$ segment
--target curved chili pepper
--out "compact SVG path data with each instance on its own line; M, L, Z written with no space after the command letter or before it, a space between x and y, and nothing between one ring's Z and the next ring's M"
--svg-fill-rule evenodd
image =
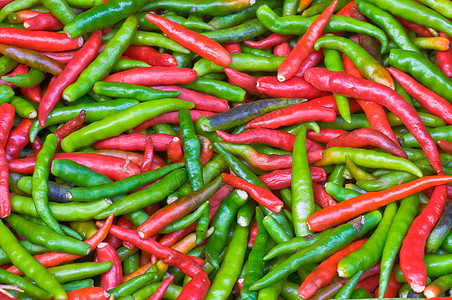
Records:
M170 67L153 66L155 67L139 67L115 73L104 78L103 80L109 82L120 82L148 86L163 84L186 84L191 82L197 78L197 74L193 69Z
M85 287L87 288L78 289L67 293L68 300L107 300L109 295L102 287Z
M9 178L9 174L7 160L5 151L3 145L0 145L0 180L2 183L0 186L0 218L4 218L11 214L11 210L10 193L8 185ZM5 104L1 105L4 106Z
M421 142L424 151L431 162L434 169L438 172L442 172L442 166L437 148L422 122L415 111L404 99L391 89L374 82L358 78L338 72L334 72L316 68L307 70L304 77L310 82L322 89L328 90L351 97L355 97L365 99L383 105L396 114ZM353 91L348 87L353 86ZM347 84L347 89L343 86Z
M8 20L9 22L14 24L18 24L22 23L28 19L32 18L42 13L43 12L32 10L26 9L22 9L24 10L21 10L8 14Z
M172 112L170 112L162 114L154 118L148 120L142 123L136 127L134 128L134 132L138 133L143 131L154 125L166 123L177 124L179 123L178 114L177 110ZM191 109L193 110L189 110L193 122L196 122L199 118L204 117L209 117L215 115L215 113L213 112L207 111L195 110Z
M288 151L292 151L295 140L295 135L285 132L268 129L252 129L233 135L228 134L225 132L218 130L216 132L220 137L220 138L229 143L242 144L263 143L283 149Z
M293 36L291 35L284 35L276 33L272 33L271 35L264 39L259 41L244 41L245 44L251 47L258 49L263 49L267 48L272 47L285 42Z
M62 72L48 88L44 94L39 106L38 113L38 119L40 124L44 127L48 115L58 102L62 96L64 89L75 81L80 74L94 58L100 45L101 37L101 33L95 31L81 49L74 54L73 59L71 59Z
M271 190L279 190L286 187L290 187L291 183L291 177L292 169L284 169L282 170L276 170L267 174L262 175L259 177L266 186ZM311 177L313 182L321 182L326 180L326 175L325 171L321 168L309 166ZM309 154L308 156L308 162L309 160Z
M394 16L399 23L400 23L406 28L416 33L417 35L425 37L433 37L434 35L430 29L425 26L422 25L412 21L402 18L398 16Z
M283 82L278 81L276 77L265 76L258 78L256 86L257 90L262 93L275 97L302 98L310 99L319 97L325 95L325 93L315 88L309 83L303 79L298 77L293 77L290 79Z
M320 207L324 208L329 206L333 206L337 204L337 202L328 194L323 186L315 182L313 182L312 187L313 187L313 191L314 199L315 203L319 205Z
M307 133L307 138L308 138L313 141L320 143L327 143L331 140L336 138L343 134L347 133L347 131L340 129L321 128L319 132L320 133L317 133L312 130L308 130Z
M147 63L152 66L175 67L177 63L176 59L172 55L165 53L160 53L153 48L149 46L141 45L129 45L129 46L124 53L124 55L128 56L133 59L139 60Z
M111 261L113 264L112 268L106 272L101 274L101 285L104 290L108 290L112 289L116 287L122 283L123 272L121 262L117 253L113 247L106 243L100 243L97 247L97 252L96 250L97 258L97 262Z
M311 230L316 231L321 231L341 223L354 217L362 213L374 210L387 204L401 199L430 187L443 184L452 181L452 177L443 175L439 176L428 176L417 179L413 181L396 186L383 191L366 193L355 197L344 202L341 202L334 206L325 208L315 213L308 218L308 224Z
M348 133L343 134L327 142L326 148L335 147L347 147L360 148L364 147L369 146L377 147L390 153L394 155L399 156L405 158L409 158L406 154L401 148L385 135L378 131L374 129L365 128L361 128Z
M41 13L31 18L29 18L23 22L24 28L29 30L38 31L38 30L43 31L56 31L61 30L64 26L64 24L50 12L46 12L48 13Z
M289 107L274 111L254 119L245 126L245 128L267 128L274 129L282 126L286 126L299 123L314 121L333 122L336 118L336 114L334 110L320 106L316 106L310 105L310 102L307 102L294 105Z
M450 43L449 45L449 49L445 51L437 51L436 56L438 66L445 75L449 77L452 77L452 48ZM452 42L452 38L441 32L440 31L439 36L448 39L451 44Z
M387 69L400 85L415 99L429 112L434 115L438 116L443 119L446 123L451 124L452 122L452 104L445 99L429 89L425 87L419 83L411 77L403 72L393 68L387 68Z
M255 95L260 95L261 93L257 90L256 86L258 77L252 76L245 73L240 72L230 67L225 67L224 71L228 77L230 83L234 85L238 86L242 88L250 94Z
M151 135L140 133L133 133L129 134L123 134L102 140L97 142L93 145L95 149L112 149L130 151L144 151L147 137L151 137L153 145L155 151L166 151L168 148L169 142L177 136L173 135L163 134L149 134Z
M208 59L221 66L225 66L231 63L232 59L229 54L220 44L193 31L189 30L178 24L165 18L150 14L147 14L146 17L149 21L158 27L169 37L188 49Z
M7 160L17 159L19 157L22 150L29 142L29 131L31 126L33 122L33 119L29 119L23 118L19 125L10 132L5 147L5 151Z
M313 49L312 48L310 52L308 55L302 63L297 71L294 76L302 78L304 74L305 71L309 68L315 67L321 61L324 56L323 52L323 48L317 51Z
M222 44L225 49L226 49L228 53L232 54L233 53L241 53L242 51L239 42L223 42Z
M283 82L291 78L298 70L302 63L304 59L308 56L309 52L314 46L315 41L319 38L324 28L328 22L338 2L337 1L333 1L308 28L306 32L301 39L293 49L287 58L283 61L278 69L277 77L278 81Z
M446 202L447 194L446 185L441 185L436 187L434 192L429 202L418 217L413 222L405 237L400 250L400 267L404 276L412 289L418 293L422 292L426 286L427 274L425 265L423 261L424 257L424 250L426 242L430 233L440 216Z
M57 136L58 140L57 145L57 149L59 149L61 142L61 140L67 136L71 133L81 128L83 125L85 121L86 117L86 112L85 110L81 110L81 112L77 116L66 123L59 128L58 129L54 134Z
M287 57L290 53L291 49L288 43L286 42L281 44L280 44L274 47L273 53L275 56L282 57Z

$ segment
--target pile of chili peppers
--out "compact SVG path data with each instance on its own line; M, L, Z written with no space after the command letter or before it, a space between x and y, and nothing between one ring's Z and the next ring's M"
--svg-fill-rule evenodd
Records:
M0 0L0 299L154 299L334 299L449 297L452 290L452 141L452 2L448 0L93 0Z

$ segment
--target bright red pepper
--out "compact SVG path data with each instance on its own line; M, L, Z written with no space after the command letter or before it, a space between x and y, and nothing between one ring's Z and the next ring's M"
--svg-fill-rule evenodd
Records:
M67 122L57 129L54 134L57 136L58 140L58 148L59 150L61 144L61 140L67 136L71 133L81 128L83 125L85 121L86 117L86 112L85 110L81 110L79 114L75 117L69 121Z
M184 162L184 155L182 147L180 138L179 137L175 137L168 143L167 155L169 159L172 163Z
M196 70L185 68L155 66L154 66L155 67L139 67L130 69L112 74L104 78L104 81L111 82L119 82L140 85L149 86L163 84L167 85L180 84L187 84L193 81L197 78Z
M23 118L19 125L10 132L5 148L5 151L7 160L17 159L20 155L23 148L28 145L29 141L29 132L32 124L34 120L33 119L29 119Z
M452 77L452 38L441 32L439 34L440 36L449 40L449 49L446 51L437 51L436 53L436 57L438 66L446 76L451 77Z
M351 97L359 98L377 103L384 106L394 113L404 124L417 139L433 167L438 173L442 171L442 164L435 143L414 108L396 92L390 88L374 82L348 75L342 72L336 72L318 68L313 68L307 70L304 76L306 80L321 89Z
M123 273L121 261L117 253L114 248L107 243L100 243L97 247L97 262L111 261L113 264L112 268L108 271L101 274L101 285L104 290L109 290L114 288L121 284L122 282Z
M96 142L93 146L96 149L113 149L129 151L145 151L145 145L148 134L138 133L132 133L130 134L123 134ZM155 151L167 151L170 141L176 137L178 137L174 135L162 134L150 134Z
M124 55L128 56L133 59L142 61L147 63L152 66L176 67L177 63L176 59L171 55L167 53L161 53L149 46L139 45L129 45L129 46L124 53Z
M276 33L272 33L271 35L264 39L259 41L244 41L245 44L253 48L259 49L263 49L267 48L272 47L285 42L293 36L291 35L284 35Z
M68 299L69 300L107 300L109 296L109 295L103 288L99 287L85 287L87 288L78 289L67 293Z
M236 42L225 42L224 41L223 46L227 51L229 53L241 53L241 50L240 43Z
M308 138L313 141L320 143L327 143L331 140L343 134L347 133L347 131L341 129L321 128L319 133L318 134L312 130L308 130L307 133L307 138Z
M407 20L397 16L394 16L398 22L402 24L405 27L414 32L418 35L425 37L434 37L434 36L430 30L426 27L409 20Z
M152 141L152 139L149 135L148 137L147 135L146 140L144 152L143 159L141 166L141 171L144 172L151 170L152 163L153 161L154 149Z
M266 174L259 176L263 183L271 190L279 190L283 188L291 186L291 175L292 169L283 169L281 170L276 170ZM313 182L321 182L326 180L326 173L322 168L309 166L311 177ZM309 161L309 154L308 159Z
M315 67L322 60L324 56L323 52L323 48L322 48L318 50L311 49L310 53L308 55L302 63L298 70L294 76L298 77L303 78L304 72L309 68Z
M291 49L288 43L286 42L283 43L275 46L273 52L274 55L280 57L287 57L290 53Z
M163 281L155 293L150 297L146 300L158 300L162 299L169 285L170 285L174 278L174 275L171 275L164 279Z
M262 93L257 90L256 86L258 78L254 76L246 74L247 73L240 72L230 67L225 67L224 71L225 73L228 77L229 83L238 86L242 88L248 93L254 95L259 95Z
M23 22L24 28L30 30L36 31L40 30L45 31L54 31L61 30L64 26L65 25L50 12L46 12L48 13L41 13L34 17L28 19Z
M292 50L288 57L283 61L278 69L277 78L281 83L293 77L297 72L302 63L306 58L311 50L314 46L315 41L320 37L324 28L329 21L330 18L333 13L338 2L339 1L335 0L321 13L309 27L305 33L297 44Z
M316 204L323 208L336 205L338 203L328 194L323 186L317 183L313 182L312 187L313 188L314 200Z
M218 43L212 40L211 39L193 31L189 30L178 24L166 18L147 13L146 17L149 21L158 27L170 38L186 48L215 63L222 66L226 66L232 62L232 59L229 53Z
M294 77L290 79L283 82L279 82L276 77L269 76L266 76L258 78L256 85L257 90L261 93L266 94L272 97L303 98L311 99L323 96L327 94L314 87L303 79L298 77Z

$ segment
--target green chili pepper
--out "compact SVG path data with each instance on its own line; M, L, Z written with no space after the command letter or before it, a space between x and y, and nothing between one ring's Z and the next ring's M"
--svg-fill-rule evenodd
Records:
M265 217L263 221L263 225L269 236L278 244L289 241L292 238L276 220L270 215L269 215Z
M108 291L109 293L115 295L113 296L118 297L130 295L134 293L138 290L158 280L158 276L154 273L146 273L141 275L140 275L133 278L129 280L124 282L120 285Z
M17 62L13 59L7 56L1 56L0 59L0 74L3 75L7 74L8 73L14 69L19 63Z
M125 276L131 273L136 270L140 267L140 254L138 253L134 253L123 261L122 263L123 267L123 275Z
M0 79L4 81L20 87L33 87L41 83L45 78L45 74L42 70L32 68L28 73L23 74L19 74L11 76L2 76Z
M445 209L437 223L434 228L431 232L427 240L426 245L426 251L430 253L436 251L441 245L446 238L452 226L451 218L452 210L452 205L449 203Z
M333 299L349 299L353 292L357 284L359 279L364 271L360 269L345 285L334 295Z
M247 21L239 25L232 27L210 31L201 34L215 41L220 43L227 42L241 42L247 40L249 40L266 32L268 29L256 18Z
M37 117L37 112L34 106L27 100L21 97L15 96L14 96L9 100L10 104L14 106L16 114L23 118L28 118L33 119Z
M63 284L62 285L62 286L66 292L70 292L71 291L80 289L88 287L93 287L94 285L94 280L92 279L82 279L84 280L79 280L70 282Z
M188 29L197 30L211 30L214 28L207 23L206 23L201 20L195 20L192 18L186 18L173 14L167 13L162 16L168 19L179 24ZM151 31L155 30L159 30L157 26L149 22L145 17L146 13L139 13L134 15L138 18L138 24L140 29L145 30Z
M11 232L0 219L0 247L7 255L13 264L21 270L24 274L35 282L39 287L52 294L55 299L67 299L66 293L58 281L35 259L24 249Z
M147 63L143 62L139 60L123 59L119 59L113 66L111 72L114 73L122 71L139 67L152 67Z
M256 203L251 201L247 201L237 212L237 223L240 226L244 227L248 227L252 222L253 217L255 211Z
M233 236L219 270L214 279L206 295L206 299L211 300L227 299L232 291L233 287L237 280L244 261L247 248L248 235L249 231L247 227L236 226Z
M67 122L77 116L81 110L85 110L86 114L85 122L93 122L101 120L108 116L118 112L121 112L133 106L137 105L139 101L131 99L117 99L106 102L96 103L82 103L64 107L56 108L50 112L45 125L47 127L53 125ZM30 141L33 142L38 133L43 127L39 124L38 120L35 120L30 129Z
M248 1L226 1L210 0L204 1L199 3L188 0L157 0L155 1L149 2L141 9L144 11L155 9L163 9L181 13L189 13L197 15L201 15L220 16L226 15L240 11L244 9L249 5Z
M282 291L285 279L282 280L268 287L259 290L257 299L260 300L277 300ZM287 256L281 256L281 257L277 259L275 263L270 267L270 270L276 267L286 259L287 259Z
M201 215L197 222L196 229L196 243L197 245L203 242L206 238L210 220L209 219L209 208L205 206L204 210L201 211Z
M2 269L0 269L0 283L17 286L27 294L32 297L40 299L48 299L52 298L52 294L49 293L40 288L33 284L29 281L22 277Z
M83 239L76 231L68 227L64 226L62 226L62 229L66 235L75 239L82 241ZM31 216L25 215L21 215L22 218L26 219L26 220L39 225L43 225L46 226L44 220L43 222L40 218L36 218Z
M415 79L434 92L452 102L452 81L434 64L419 54L412 51L408 51L399 49L391 49L389 57L389 64L401 71L410 73Z
M253 48L244 44L242 44L240 45L241 53L251 54L252 55L266 57L275 57L275 55L267 50L261 49ZM269 49L268 47L267 49Z
M51 173L55 176L60 177L69 182L71 182L78 186L96 186L112 182L106 175L99 173L83 165L77 163L71 160L65 159L57 159L52 161L51 168Z
M314 212L314 197L312 187L312 179L310 174L306 148L306 127L302 127L296 138L292 157L293 163L291 179L292 177L292 184L291 188L292 192L292 207L291 205L294 227L296 236L307 236L310 232L306 222L307 218Z
M44 143L43 147L37 155L35 168L33 174L33 181L32 196L37 212L43 221L53 230L62 235L65 235L59 224L52 214L52 213L48 205L48 184L47 186L50 170L50 162L56 150L57 144L57 137L53 134L49 134Z
M372 296L366 289L362 288L358 288L354 290L350 298L353 299L360 299L371 298Z
M350 159L349 155L346 155L345 161L346 165L347 168L355 180L376 180L378 179L374 176L368 173L364 170L360 168Z
M32 7L41 3L41 1L39 0L20 0L18 1L14 1L3 6L1 10L0 11L0 22L4 20L9 14L14 12Z
M314 235L310 235L302 237L296 237L284 242L277 245L268 252L263 259L265 260L269 260L279 255L291 253L309 246L316 242L322 237L332 231L332 229L326 231L319 234Z
M69 200L76 201L89 201L107 197L112 197L127 193L138 188L156 180L170 173L171 172L184 166L184 163L178 163L170 165L147 172L134 175L118 181L89 187L79 187L68 190L66 196Z
M118 200L112 205L105 210L95 215L96 219L103 219L107 217L112 213L115 215L121 215L136 211L149 205L160 201L167 197L170 193L176 190L187 178L185 170L179 169L172 172L146 189L131 194Z
M107 272L114 264L110 261L105 261L103 262L88 262L69 264L48 268L49 273L53 275L60 283L64 283L76 280L84 279Z
M422 178L422 171L413 163L406 159L394 156L390 154L371 150L343 147L332 147L322 151L322 159L314 163L315 165L320 166L335 164L340 164L345 162L345 157L347 153L354 163L363 167L376 168L384 168L405 171Z
M452 141L452 126L446 126L442 127L439 127L428 129L428 131L436 143L439 139L440 140ZM420 147L418 142L417 141L411 133L406 133L400 137L400 139L402 143L405 147Z
M3 85L0 85L0 105L4 103L7 103L16 96L12 88L9 86L5 84L1 84Z
M117 247L116 251L121 261L123 261L127 259L129 257L138 252L139 248L129 249L123 246L122 246L118 248Z
M180 85L186 88L205 93L213 95L220 98L235 102L243 102L246 92L241 88L222 81L220 81L199 77L192 82L188 84Z
M38 245L33 244L28 241L20 241L21 246L28 252L32 255L41 254L50 251L46 248ZM0 264L6 264L11 262L6 253L1 249L0 250Z
M419 196L416 194L405 198L401 201L400 206L387 233L387 236L385 244L383 248L381 259L381 267L379 291L379 298L385 295L388 284L390 274L392 270L396 256L400 249L403 240L409 228L417 213L419 202Z
M331 182L326 182L328 183L324 186L328 194L330 194L333 198L335 200L339 202L341 202L357 196L361 194L351 189L350 189L342 187L339 185L335 183Z
M262 277L264 272L265 262L263 259L267 249L267 245L268 235L263 223L264 216L262 210L258 207L256 207L256 215L257 232L254 244L252 249L248 257L247 263L247 267L245 273L243 285L240 294L242 299L256 299L258 293L255 291L250 291L249 286L257 280Z
M166 112L186 108L191 109L194 105L193 103L177 99L164 99L141 103L125 110L106 117L99 121L94 122L72 133L61 141L61 148L66 152L71 152L81 147L90 145L99 140L118 135L119 134L127 130L135 127L145 121Z
M31 242L45 247L52 251L70 253L82 255L86 255L89 251L90 246L84 242L65 236L59 235L53 230L46 226L36 224L27 220L16 214L12 214L6 218L9 225L18 233L27 238Z
M350 278L359 271L365 271L376 263L377 263L381 256L385 242L387 234L397 210L397 203L391 203L386 206L385 212L382 220L375 231L366 243L359 249L339 261L337 269L340 277Z
M439 117L423 112L417 112L423 123L428 127L442 127L446 126L446 123ZM398 117L394 114L388 111L387 116L388 121L391 126L396 126L403 125L403 124Z
M64 24L66 24L72 21L76 16L69 6L67 2L64 0L41 0L42 4L60 21Z
M397 4L395 6L393 1L389 0L366 0L366 1L374 4L381 8L393 14L405 19L415 22L424 26L432 28L445 33L450 36L452 35L452 22L435 11L415 1L409 0L397 0Z
M100 200L82 203L73 202L69 203L56 203L52 202L48 204L51 214L59 221L81 221L92 220L96 214L104 210L112 204L104 199L100 199ZM40 217L36 209L32 198L16 195L11 195L11 201L12 211L21 214L29 215L35 217Z
M317 16L305 17L297 15L280 17L267 5L263 5L257 10L256 14L260 22L271 31L281 34L294 34L299 35L305 33L309 26L313 23ZM381 54L387 51L388 40L384 32L379 28L366 22L359 21L355 19L338 15L333 15L324 29L324 32L338 32L347 31L366 34L377 38L381 43Z
M111 97L126 97L135 99L141 101L156 100L154 99L169 98L176 97L180 95L180 91L162 91L148 87L131 84L114 82L99 81L94 84L93 89L96 94L103 95Z
M201 217L202 214L208 206L209 202L208 201L204 203L195 211L195 212L180 219L174 223L168 226L164 229L159 232L160 233L164 234L172 232L188 227Z
M228 66L238 71L246 72L259 71L276 72L279 66L285 58L276 56L272 57L257 56L257 55L245 53L232 53L231 56L233 62ZM216 64L211 61L204 58L202 58L195 63L193 69L198 72L198 76L203 76L210 73L215 72L224 72L224 67Z

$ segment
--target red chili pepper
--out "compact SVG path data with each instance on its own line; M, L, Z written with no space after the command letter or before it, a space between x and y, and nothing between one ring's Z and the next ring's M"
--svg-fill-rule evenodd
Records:
M225 67L224 71L228 77L228 79L229 83L238 86L242 88L248 93L252 94L253 95L259 95L262 93L257 90L256 86L258 78L254 76L246 74L247 73L240 72L230 67Z
M199 141L200 139L201 145L201 151L200 158L202 165L204 165L208 162L210 161L214 154L214 153L210 145L211 145L211 141L206 137L202 136L198 136Z
M372 211L388 204L406 197L413 194L424 190L430 187L448 183L452 181L452 176L443 176L427 176L396 186L377 192L369 192L339 203L334 206L325 208L316 212L308 218L307 222L311 230L316 231L322 231L336 225L340 224L366 212Z
M83 257L83 255L79 255L60 252L49 252L37 255L32 256L41 263L46 268L50 267L57 266L63 263L73 261L79 258ZM89 239L84 241L91 246L89 251L92 252L107 236L111 227L113 220L113 214L111 214L106 220L95 234ZM7 269L10 272L19 275L24 274L18 268L13 265Z
M197 78L196 70L185 68L155 66L154 66L155 67L139 67L130 69L112 74L104 78L104 81L111 82L119 82L139 85L148 86L162 84L170 85L175 84L188 84Z
M133 59L142 61L147 63L152 66L176 67L177 63L176 59L171 55L167 53L161 53L149 46L139 45L129 45L129 46L124 53L124 55L128 56Z
M143 159L141 166L141 172L146 172L150 170L151 170L151 168L153 160L154 149L151 136L147 136L146 139L144 152Z
M263 49L271 47L285 42L293 36L291 35L284 35L276 33L272 33L271 35L264 39L259 41L244 41L245 44L253 48L259 49Z
M361 107L365 113L371 127L381 132L393 140L398 145L398 141L392 129L387 120L386 113L383 107L376 103L369 101L365 101L361 99L355 99ZM360 78L364 78L360 72L356 67L350 58L344 56L343 60L344 68L346 73Z
M426 242L432 230L442 213L447 199L447 192L446 185L444 184L436 187L432 196L429 202L422 211L419 216L416 217L403 241L400 251L400 267L405 279L413 290L418 293L420 293L425 289L427 278L427 273L425 263L423 262Z
M304 72L309 68L315 67L322 60L324 56L323 52L323 48L322 48L318 50L311 49L311 50L308 55L303 62L294 76L298 77L303 78Z
M333 13L338 1L335 0L321 13L309 27L305 33L297 44L292 50L288 57L283 61L278 69L277 78L280 82L284 82L294 76L297 72L302 63L306 58L313 47L315 42L321 35L324 28L329 21L330 18Z
M5 147L5 151L7 160L17 159L20 155L23 148L28 145L29 141L29 132L32 124L34 120L32 119L28 119L24 118L18 125L17 127L13 129L10 133Z
M412 21L407 20L397 16L394 16L398 22L402 24L405 27L414 32L418 35L425 37L434 37L434 36L428 28L422 25L416 23Z
M356 5L354 1L352 1L350 2L335 14L348 17L352 17L350 11L351 8L354 7L356 8Z
M87 287L85 288L79 289L71 291L67 293L68 299L69 300L107 300L109 296L109 295L103 288L99 287Z
M426 109L431 114L439 117L444 120L448 124L452 124L452 104L450 103L444 98L427 88L405 73L396 69L387 67L387 69L399 84L415 99L420 103L422 107Z
M162 299L167 289L173 280L174 279L174 275L170 275L162 281L161 285L159 287L152 296L146 299L148 300L158 300Z
M201 272L200 274L192 278L184 288L180 294L177 299L182 300L195 300L199 299L200 300L204 299L206 295L210 285L210 281L206 273L205 272Z
M224 41L223 46L229 54L230 53L241 53L241 49L240 44L239 42L225 42Z
M74 54L73 59L69 62L61 73L56 78L53 84L49 85L40 103L38 111L38 119L41 126L45 126L45 121L49 113L59 101L65 88L74 82L75 82L79 75L89 64L96 56L99 48L102 36L100 32L94 32L82 48Z
M154 24L161 30L171 39L177 42L184 47L209 60L221 66L226 66L232 62L232 59L228 52L218 43L207 37L193 31L185 28L181 25L169 20L169 19L151 14L146 15L147 20Z
M36 86L28 88L21 87L20 90L22 94L23 95L29 99L36 103L40 103L41 99L41 89L40 85L36 85Z
M31 144L31 146L33 153L32 157L36 157L36 156L43 147L43 143L39 137L36 137L34 141Z
M452 38L441 32L440 31L439 36L448 39L450 43L449 44L449 49L446 51L437 51L436 54L437 64L438 66L446 76L451 77L452 77Z
M442 150L444 150L446 153L451 154L452 154L452 142L451 142L444 140L440 140L439 139L438 144Z
M32 18L42 13L43 12L26 9L22 9L24 10L17 11L13 14L15 15L9 15L12 17L11 20L9 20L12 24L13 22L12 21L17 24L22 23L28 19ZM0 4L0 8L2 6L1 2Z
M0 105L0 183L0 218L7 217L11 212L11 206L9 190L8 182L9 180L9 176L8 163L5 151L5 145L7 144L8 136L14 123L15 111L14 107L7 103L3 103L5 104Z
M276 77L266 76L258 78L256 85L257 90L261 93L266 94L272 97L302 98L312 99L323 96L327 94L314 87L303 79L298 77L294 77L290 79L283 82L279 82Z
M306 71L305 75L305 79L321 89L351 97L359 98L379 104L384 106L398 116L399 118L415 137L417 139L433 167L438 173L442 171L442 165L436 145L414 108L396 92L390 88L374 82L348 75L342 72L336 72L318 68L313 68Z
M230 175L226 173L222 173L221 175L223 178L223 183L231 185L239 189L245 190L253 199L265 207L273 212L278 213L284 207L284 203L268 190L264 188L254 185L238 177Z
M248 243L248 249L252 249L254 245L257 233L257 223L255 218L254 217L253 222L250 232L250 237Z
M42 52L42 54L46 55L46 56L55 60L63 64L67 64L74 56L77 51L67 51L63 52Z
M94 170L107 176L114 181L123 179L132 175L140 173L140 167L130 161L116 157L103 155L92 153L56 153L52 159L69 159L86 166ZM32 174L33 172L36 161L36 157L28 157L30 158L15 159L8 162L8 165L10 172L15 172L27 174Z
M306 102L297 104L271 112L256 118L246 124L245 128L266 128L275 129L284 126L306 122L313 121L334 122L336 119L336 114L333 109L327 108L321 106L311 105L310 102Z
M136 229L136 227L131 220L124 216L121 216L118 221L116 225L119 227L127 229ZM125 241L122 242L125 247L132 250L136 248L134 245L129 242Z
M174 137L169 143L168 145L167 154L168 157L172 163L184 162L184 155L180 139L179 137Z
M98 150L94 150L89 152L92 153L115 157L130 161L137 165L141 165L143 159L143 155L139 153L135 152L118 150L112 149L102 149ZM160 166L160 161L158 161L154 156L154 163L159 164Z
M57 136L58 140L57 148L59 149L61 142L61 140L67 136L71 133L81 128L83 125L85 121L86 117L86 112L85 110L81 110L79 114L56 130L54 134Z
M150 119L135 127L134 132L139 132L143 131L152 126L164 123L179 124L178 113L177 111L172 111L174 112L168 112L160 115L154 118ZM193 123L195 123L200 117L204 116L208 117L216 113L213 113L215 112L196 110L189 110Z
M281 170L276 170L266 174L259 176L263 183L271 190L279 190L283 188L291 186L291 175L292 169L283 169ZM326 173L322 168L310 166L309 168L313 182L321 182L326 180ZM308 157L309 159L309 154Z
M221 99L211 95L203 94L187 89L177 86L172 85L168 86L160 85L158 86L153 86L153 88L164 91L177 91L181 92L179 96L174 97L183 100L193 102L195 105L195 109L207 111L212 112L223 112L229 109L228 100Z
M296 136L293 134L281 131L269 129L255 128L257 129L250 129L237 134L231 135L225 132L218 130L216 132L225 142L237 144L245 144L262 143L266 144L283 149L292 152ZM306 147L308 152L313 151L324 149L323 147L307 139L307 143Z
M101 274L101 285L103 289L108 290L112 289L116 287L122 283L123 272L120 258L114 248L107 243L100 243L97 247L97 262L111 261L113 264L112 268L108 271Z
M121 134L117 136L109 138L97 142L92 146L96 149L113 149L129 151L145 151L145 145L148 134L136 133L132 133L130 134ZM173 135L163 134L150 134L155 151L166 151L171 140L177 136Z
M326 148L335 147L350 147L357 148L376 147L386 151L394 155L401 157L408 158L407 154L401 149L399 145L394 143L391 139L379 131L369 128L360 128L347 133L341 135L331 140L326 144Z
M328 285L334 278L338 276L337 269L337 265L340 260L350 254L361 248L368 239L364 239L362 240L356 241L339 250L328 258L319 264L305 279L302 283L298 291L298 295L304 299L308 299L312 297L319 289Z
M0 44L7 44L39 51L64 51L76 49L83 45L83 39L81 36L71 40L65 33L52 32L48 31L30 31L25 29L21 29L8 27L0 27Z
M64 26L65 25L50 12L46 12L48 13L41 13L35 16L24 21L23 24L25 29L36 31L40 30L45 31L54 31L61 30Z
M274 47L273 52L274 55L280 57L287 57L290 53L291 49L288 43L286 42L283 43L278 45L277 45Z
M316 204L323 208L336 205L338 203L328 194L323 186L317 183L313 182L312 187L313 188L314 200Z
M15 111L14 107L7 103L5 103L0 105L0 147L4 148L7 142L8 138L9 135L14 123Z
M313 141L320 143L327 143L331 140L343 134L347 133L347 131L340 129L325 128L321 128L318 134L312 130L308 130L307 133L307 138L308 138Z

